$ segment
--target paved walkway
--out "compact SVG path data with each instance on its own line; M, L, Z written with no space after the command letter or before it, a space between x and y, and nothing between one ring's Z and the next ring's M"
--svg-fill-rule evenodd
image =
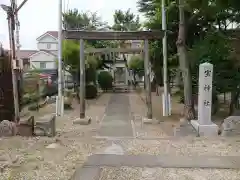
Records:
M133 167L147 167L152 168L156 167L169 168L202 168L225 169L240 169L240 156L193 156L195 157L188 156L160 155L158 156L145 154L135 155L121 155L107 154L103 155L97 154L96 155L92 155L84 165L84 167L120 167L124 166Z
M101 127L99 131L99 136L110 137L132 137L133 133L131 124L130 111L130 107L129 98L127 94L113 94L110 98L110 99L105 111L105 116L102 122Z

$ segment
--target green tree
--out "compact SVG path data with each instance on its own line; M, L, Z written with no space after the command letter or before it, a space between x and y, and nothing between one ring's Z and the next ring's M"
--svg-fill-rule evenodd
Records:
M168 54L171 60L175 58L178 51L180 68L183 74L187 73L187 77L185 76L184 84L185 88L185 117L188 119L192 118L193 114L193 102L191 99L192 95L191 88L191 73L196 73L189 71L189 61L187 58L189 53L189 49L191 49L199 42L210 32L215 30L224 33L228 32L228 28L230 27L232 23L239 24L239 8L239 2L235 0L204 0L200 1L186 0L185 1L181 0L176 1L174 0L168 0L166 5L167 17L167 29L172 32L168 36ZM144 13L148 21L146 26L151 29L158 29L162 26L159 26L159 22L161 22L161 0L139 0L138 4L139 6L139 11ZM151 50L153 58L158 52L162 52L158 48L161 47L161 42L157 41L153 45ZM160 60L155 58L152 63L155 70L161 71L162 64L153 63ZM179 15L182 21L178 22ZM177 38L177 46L174 45ZM168 62L169 64L172 62Z
M140 20L139 16L133 15L135 14L131 12L129 8L127 11L117 10L115 12L113 16L114 18L114 25L112 27L113 30L122 31L133 31L137 30L141 27Z
M63 48L62 53L64 65L69 68L69 71L72 72L76 71L79 67L80 59L80 55L79 53L80 49L80 45L76 41L68 40L64 40L63 43Z
M69 10L69 11L63 14L63 25L65 29L70 30L78 29L87 30L94 30L104 28L108 27L106 23L101 21L101 19L97 14L96 12L92 13L93 12L80 12L76 9L72 9L74 10Z
M176 56L177 52L176 43L178 28L178 12L177 5L170 0L167 4L167 29L172 32L170 33L169 33L167 38L168 43L168 47L167 45L169 59L168 60L168 67L173 67L178 66L178 62ZM144 13L147 19L145 25L148 29L157 30L161 30L161 24L162 20L161 11L161 1L159 0L139 0L138 3L139 11L143 13ZM157 85L163 85L163 78L162 74L163 74L162 70L163 64L162 45L162 41L161 40L157 40L155 41L151 41L150 44L150 60L152 65L152 69L155 75Z
M139 30L141 26L139 16L133 15L135 14L131 12L129 8L127 11L117 10L115 12L113 16L114 20L114 25L113 23L112 29L116 31L134 31ZM117 45L123 48L124 48L126 44L126 41L119 41ZM125 63L125 67L128 69L129 72L128 66L127 59L125 54L121 54L123 55L123 59Z
M68 30L80 30L78 29L85 30L96 30L109 29L109 28L106 22L102 22L101 18L96 14L98 13L86 12L80 12L76 9L72 9L74 10L69 10L69 11L63 14L63 20L64 28ZM112 41L96 40L89 40L87 41L86 41L89 46L96 48L105 48L109 47L113 45ZM99 68L110 68L105 61L106 61L103 55L102 57L98 58L99 62Z
M73 75L74 79L74 80L79 82L80 70L80 46L78 42L70 40L65 40L63 43L63 52L62 57L63 55L63 61L65 66L69 72ZM85 59L86 63L85 62L86 68L86 83L93 82L95 83L96 75L96 69L97 69L99 65L99 61L93 56L91 56L85 55ZM86 44L85 46L87 47L91 47L90 46Z
M186 41L186 26L184 4L184 0L179 0L179 5L178 3L179 11L179 25L178 38L176 43L178 52L180 68L182 73L184 88L184 115L185 119L190 120L194 119L195 117L194 103L193 101L192 88L191 73L189 61L187 54Z
M142 77L144 74L144 59L139 55L134 55L134 57L133 55L128 63L129 70L130 69L131 69L133 73L134 82L136 82L136 75L139 75L137 76Z
M214 32L209 32L205 38L194 45L190 52L190 58L194 60L191 63L192 78L193 86L193 93L197 95L198 87L198 78L199 66L201 63L208 62L214 65L213 84L213 101L214 113L216 113L218 109L218 100L217 95L221 93L232 92L231 104L229 108L229 115L234 111L233 106L237 104L236 100L238 99L240 91L239 89L240 79L239 67L236 66L237 62L236 59L231 58L230 53L231 55L232 50L229 39L227 36L220 32Z

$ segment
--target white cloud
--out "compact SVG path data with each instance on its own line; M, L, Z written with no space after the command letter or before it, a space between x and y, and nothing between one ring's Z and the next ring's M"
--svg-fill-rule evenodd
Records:
M20 41L23 49L36 49L36 38L45 32L49 30L57 30L58 26L58 0L29 0L22 8L19 13L20 26ZM137 0L122 0L118 1L110 0L89 0L85 1L79 0L63 0L64 7L70 9L76 8L82 11L90 11L97 12L99 16L101 16L103 20L108 22L112 25L113 18L112 16L115 10L118 9L126 10L129 8L135 13L137 13L137 9L136 4ZM8 46L8 34L6 17L6 13L0 10L0 40L7 49ZM10 0L0 0L0 4L9 4ZM18 0L19 5L23 0Z

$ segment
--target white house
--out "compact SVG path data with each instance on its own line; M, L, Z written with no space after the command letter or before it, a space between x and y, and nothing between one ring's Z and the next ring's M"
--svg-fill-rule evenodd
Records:
M24 70L35 69L56 69L57 67L57 61L58 41L58 32L56 31L48 31L36 39L37 41L37 50L20 50L19 54L17 54L22 60L23 62Z
M30 68L45 69L56 69L57 67L57 62L58 42L58 32L56 31L48 31L45 33L37 38L37 46L38 50L36 53L32 54L29 56Z

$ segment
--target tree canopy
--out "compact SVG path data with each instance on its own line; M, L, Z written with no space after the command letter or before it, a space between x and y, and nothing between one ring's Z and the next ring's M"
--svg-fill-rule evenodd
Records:
M115 12L113 16L114 20L114 25L112 27L113 30L122 31L133 31L137 30L141 27L140 20L139 16L137 14L137 16L128 9L127 11L117 10L115 10Z
M167 28L170 32L167 37L168 41L168 68L174 67L178 68L184 59L184 64L188 64L185 68L189 69L188 74L191 73L191 78L187 80L193 88L192 92L190 86L184 97L188 93L189 99L193 93L197 93L198 79L198 65L203 62L211 62L214 66L214 82L215 94L236 90L236 86L239 82L236 77L239 72L239 68L236 64L236 60L231 55L234 50L229 41L231 41L229 29L233 29L239 25L240 5L239 1L235 0L176 0L168 0L166 3ZM161 4L161 0L139 0L138 5L139 11L143 13L147 19L145 25L149 29L161 29L161 23L162 13ZM151 60L156 77L161 80L162 78L162 58L161 41L155 41L151 43ZM181 53L179 53L176 44L179 45L179 40L184 41L183 47L184 47L186 51L183 59L180 58ZM182 26L179 20L181 14L184 19L184 23ZM186 88L186 84L184 82L184 88ZM178 13L182 10L182 14Z

